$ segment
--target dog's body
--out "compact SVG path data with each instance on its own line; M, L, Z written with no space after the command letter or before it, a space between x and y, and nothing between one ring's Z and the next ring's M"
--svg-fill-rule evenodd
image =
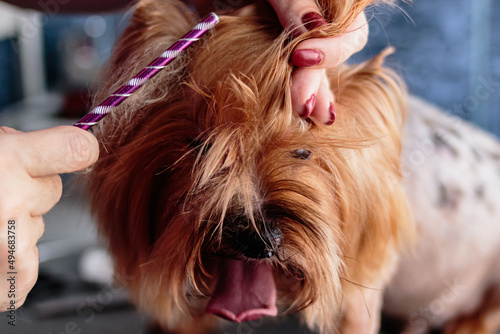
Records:
M418 99L412 99L403 138L404 147L402 157L403 181L416 223L417 237L415 248L404 253L396 275L386 291L385 312L408 320L406 333L426 333L431 328L447 328L445 333L492 333L498 328L500 320L500 227L500 144L492 137L456 117L451 116Z
M270 8L264 3L244 8L221 18L214 34L156 77L115 113L108 116L95 132L101 143L101 157L91 172L89 185L93 206L116 263L117 276L129 289L136 304L148 312L163 330L173 333L207 333L218 326L219 321L213 314L235 321L243 321L287 311L298 311L308 325L322 332L359 333L377 333L384 289L394 274L402 243L412 236L412 221L401 181L400 159L402 128L404 117L404 92L395 74L381 67L385 54L357 66L342 66L329 72L331 87L336 97L337 122L329 127L311 120L301 120L291 109L289 82L293 68L287 63L292 50L303 39L312 36L334 36L342 33L371 0L322 1L326 20L334 23L324 32L314 31L295 39L284 33ZM197 22L181 3L156 0L141 1L110 61L110 68L97 97L98 102L134 74Z

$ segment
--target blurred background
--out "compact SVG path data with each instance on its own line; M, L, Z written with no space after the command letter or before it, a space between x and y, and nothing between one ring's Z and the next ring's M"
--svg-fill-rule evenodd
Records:
M500 60L500 20L500 2L489 0L415 0L414 4L400 4L399 8L388 9L376 8L369 11L371 33L368 46L350 61L358 61L368 58L389 45L396 47L397 52L390 60L391 65L403 76L413 94L420 96L449 112L471 121L500 137ZM28 131L72 123L86 112L89 104L88 92L100 68L109 56L114 40L127 23L127 12L84 15L69 15L60 13L58 4L69 2L52 0L43 12L20 9L0 2L0 125L10 126L23 131ZM80 180L73 175L63 175L65 190L61 202L45 216L46 233L39 243L41 265L39 280L25 305L17 313L16 327L8 326L6 317L0 318L0 333L58 334L67 333L145 333L146 318L133 310L124 291L110 285L111 265L99 241L94 224L86 206ZM286 332L307 333L295 321L277 328L267 319L265 324L258 322L227 327L226 333L273 333ZM491 93L488 97L477 92L486 90Z

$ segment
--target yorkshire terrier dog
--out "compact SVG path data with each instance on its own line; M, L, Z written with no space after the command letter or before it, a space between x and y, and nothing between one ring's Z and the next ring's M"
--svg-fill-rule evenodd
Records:
M351 66L344 65L329 70L330 86L336 98L337 119L334 125L326 126L312 118L302 119L292 111L290 89L292 70L289 59L296 45L307 38L341 35L372 0L318 1L329 24L298 37L283 29L268 3L260 2L221 14L219 23L207 37L154 78L105 119L94 131L101 144L101 156L89 174L89 190L93 208L114 260L117 279L129 289L132 299L166 333L207 333L218 330L222 318L238 322L295 311L309 327L322 333L378 333L384 291L395 273L402 243L413 239L413 225L406 194L401 181L401 142L405 111L405 91L397 75L382 66L389 50L362 64ZM98 103L123 84L197 23L195 15L181 2L162 0L142 0L137 5L129 26L118 41L95 99ZM398 311L398 299L392 298L386 302Z

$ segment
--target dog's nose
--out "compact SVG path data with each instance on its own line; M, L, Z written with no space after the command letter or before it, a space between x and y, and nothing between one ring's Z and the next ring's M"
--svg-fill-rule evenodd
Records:
M268 228L263 230L259 233L252 230L248 230L239 231L237 238L241 251L245 257L255 259L265 259L274 256L282 241L282 234L280 230L276 228Z

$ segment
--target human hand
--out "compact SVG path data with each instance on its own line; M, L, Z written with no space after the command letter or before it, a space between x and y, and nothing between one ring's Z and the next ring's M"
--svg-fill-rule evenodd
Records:
M25 133L6 127L0 127L0 206L0 311L10 310L22 305L38 278L38 250L36 244L44 232L44 225L42 215L49 211L60 199L62 192L62 182L58 174L76 171L87 167L96 161L98 156L98 146L96 138L91 134L75 127L62 126L50 129ZM7 274L14 271L15 275Z
M343 35L330 38L316 38L308 39L298 44L291 57L291 64L296 66L292 75L291 93L292 97L292 107L302 118L313 117L329 126L335 119L335 98L329 87L329 83L326 73L326 69L335 67L343 63L355 53L361 50L367 44L369 28L365 14L361 13L346 30ZM286 28L290 28L301 34L319 27L327 23L320 13L319 9L314 0L267 0L274 9L282 26ZM192 4L201 15L213 9L214 1L204 0L185 0ZM249 2L244 0L232 2L241 6Z
M291 90L293 108L302 118L313 117L329 126L335 119L335 98L331 92L325 69L335 67L346 61L351 55L361 50L367 43L369 30L365 14L361 13L349 27L346 33L340 36L331 38L314 38L306 40L298 44L291 57L291 63L298 68L293 71ZM296 28L301 34L328 23L322 16L314 0L267 0L276 12L281 24L285 27Z

